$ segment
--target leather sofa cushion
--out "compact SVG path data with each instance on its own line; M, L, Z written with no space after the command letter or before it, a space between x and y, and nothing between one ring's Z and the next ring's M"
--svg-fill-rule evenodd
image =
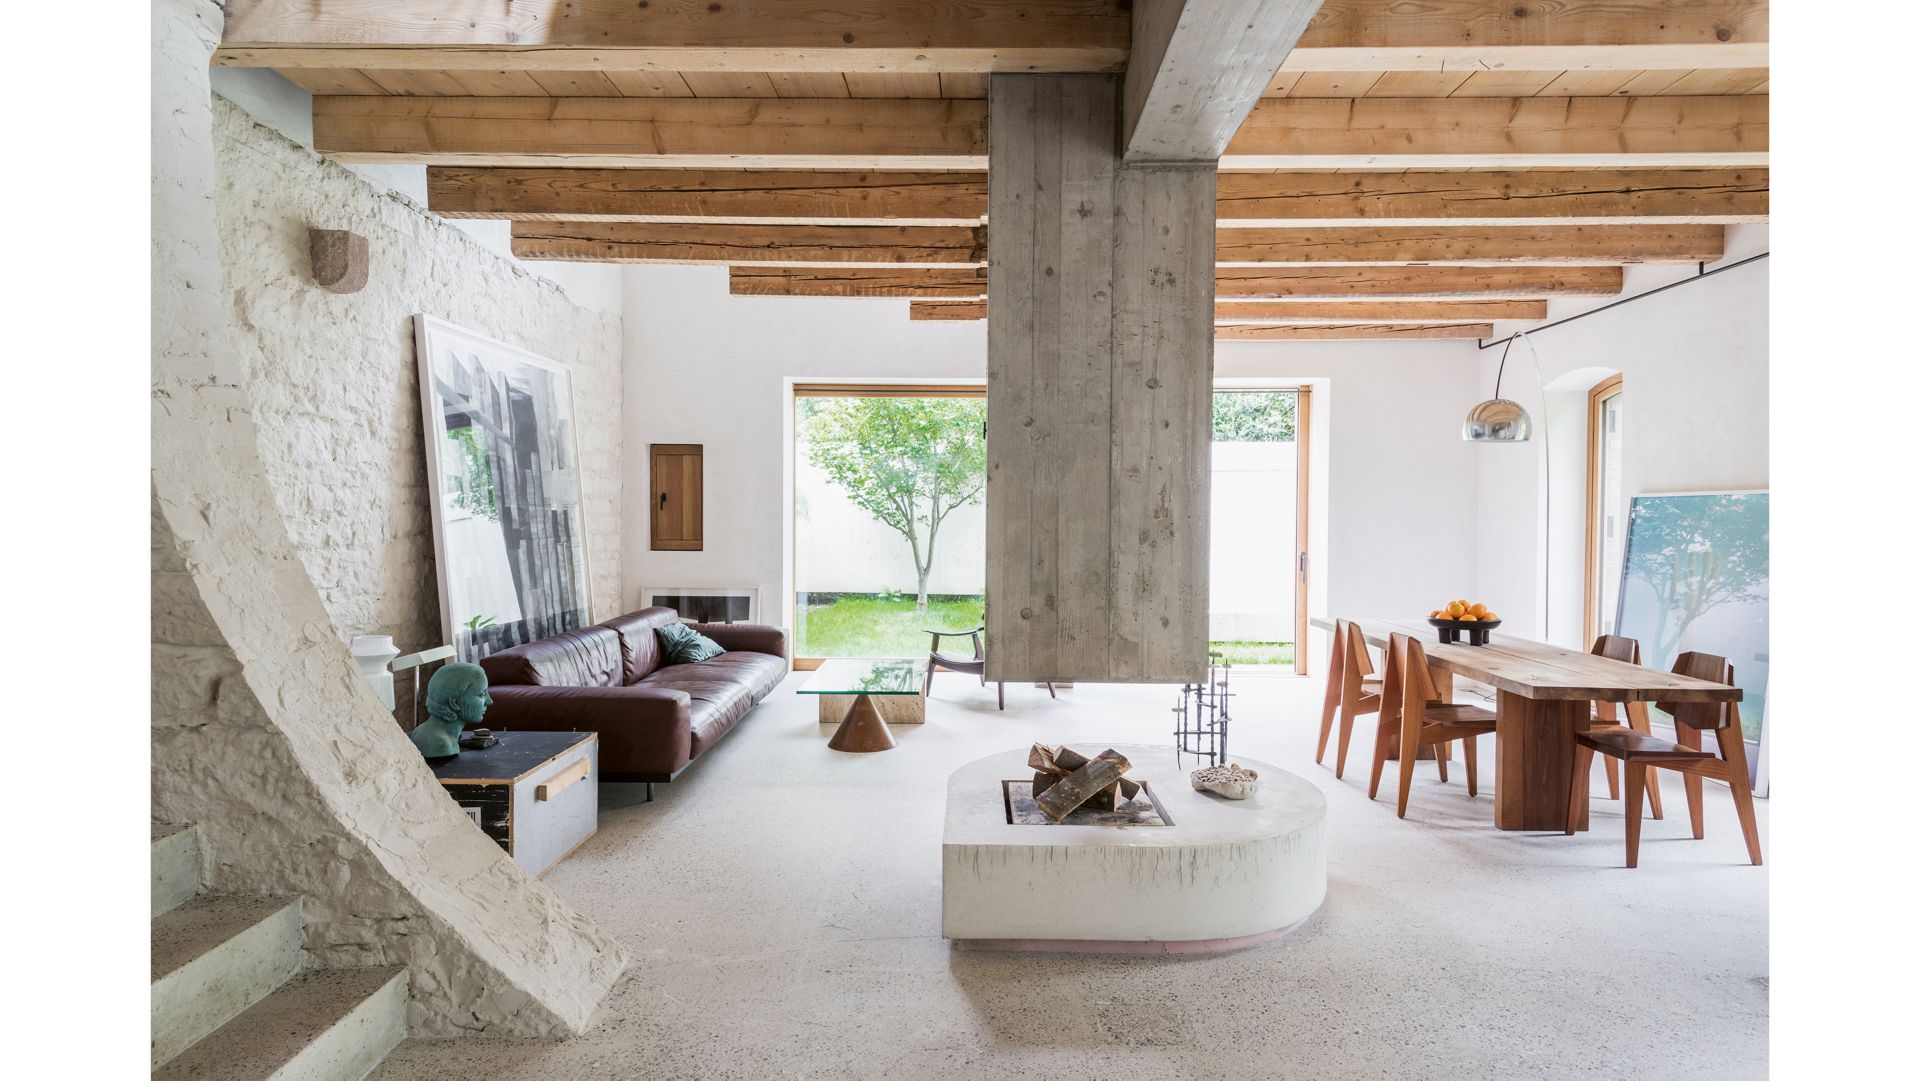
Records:
M624 665L624 682L628 684L638 683L656 670L661 663L659 642L656 628L678 622L678 616L674 609L663 607L653 607L622 615L602 622L600 626L612 629L619 635Z
M692 734L691 756L695 758L729 732L752 707L767 696L787 673L784 658L756 652L727 652L706 661L660 668L642 681L641 686L683 691L691 698L690 723Z
M518 685L596 687L618 686L624 683L622 636L603 625L578 629L500 651L480 660L491 685Z

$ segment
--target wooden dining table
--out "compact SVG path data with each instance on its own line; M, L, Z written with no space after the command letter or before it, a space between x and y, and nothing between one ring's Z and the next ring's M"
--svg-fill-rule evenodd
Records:
M1386 650L1392 632L1420 639L1432 669L1493 686L1497 693L1496 732L1495 827L1502 830L1561 831L1566 830L1575 753L1575 733L1593 725L1591 702L1716 702L1741 700L1740 688L1679 675L1493 631L1488 644L1440 643L1437 630L1423 619L1356 619L1368 644ZM1573 829L1587 829L1586 803L1582 800ZM1315 616L1313 626L1332 631L1334 620Z

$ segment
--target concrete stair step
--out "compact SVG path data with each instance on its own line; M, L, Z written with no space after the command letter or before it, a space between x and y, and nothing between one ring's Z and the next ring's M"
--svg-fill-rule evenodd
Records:
M153 1075L159 1081L360 1081L405 1037L408 981L403 968L357 968L312 971L299 975L185 1051Z
M153 918L151 934L151 1065L156 1069L278 988L297 972L301 963L302 910L298 899L216 896L200 896Z
M150 864L152 883L152 916L157 917L192 899L199 891L200 871L199 828L154 824L152 828Z

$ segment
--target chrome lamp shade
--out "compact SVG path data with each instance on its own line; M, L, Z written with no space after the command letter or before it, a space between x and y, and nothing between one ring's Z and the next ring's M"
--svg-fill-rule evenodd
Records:
M1462 437L1466 442L1489 443L1526 442L1530 440L1532 432L1531 418L1522 406L1513 401L1496 397L1472 407L1462 427Z

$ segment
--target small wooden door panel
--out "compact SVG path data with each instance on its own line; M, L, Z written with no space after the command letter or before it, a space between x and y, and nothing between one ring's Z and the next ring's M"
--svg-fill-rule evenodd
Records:
M695 551L703 549L703 444L652 444L650 448L651 476L651 546L652 550Z

